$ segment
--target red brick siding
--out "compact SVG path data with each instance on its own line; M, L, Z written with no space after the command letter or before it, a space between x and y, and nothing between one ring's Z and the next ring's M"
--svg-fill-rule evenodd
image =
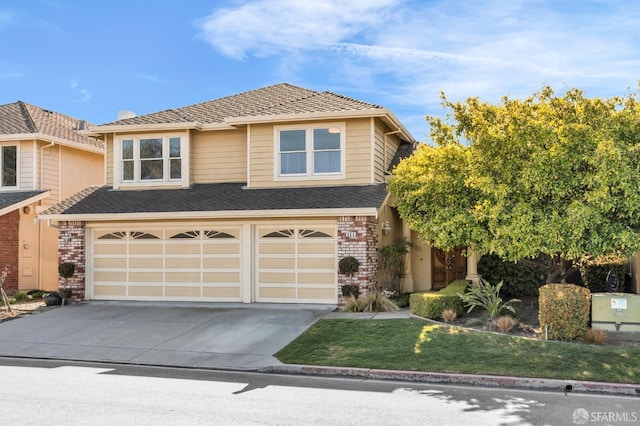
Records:
M72 301L84 300L85 296L85 236L85 222L79 221L67 221L58 223L58 263L72 262L75 266L75 273L65 284L65 279L61 277L58 278L58 286L61 288L66 285L72 289Z
M20 219L18 209L0 217L0 268L8 267L8 274L3 286L6 293L11 295L18 291L19 263L19 225Z
M376 289L377 284L378 264L377 247L378 243L377 224L375 217L363 216L343 216L338 218L338 261L344 257L349 256L355 257L360 262L359 272L352 277L351 283L359 286L360 290L360 294L365 294ZM338 274L339 298L339 305L344 304L344 298L341 291L341 286L350 283L349 277L342 274Z

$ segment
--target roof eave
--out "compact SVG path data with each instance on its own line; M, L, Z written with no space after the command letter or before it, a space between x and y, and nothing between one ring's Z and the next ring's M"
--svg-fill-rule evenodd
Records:
M97 153L104 155L105 151L104 147L102 148L78 142L41 133L26 133L22 134L0 135L0 142L6 141L29 140L41 140L47 142L53 143L86 151Z
M358 208L296 209L258 210L201 211L169 212L157 212L91 214L41 214L36 217L40 220L71 221L112 221L135 220L200 219L227 219L250 218L262 218L266 217L273 218L314 217L339 216L371 216L378 217L378 207L363 207Z
M357 118L384 116L389 111L380 107L375 109L353 110L320 112L300 113L289 114L267 115L252 116L232 117L225 118L225 122L234 126L250 124L259 124L279 122L302 121L317 119L334 119Z
M87 134L92 136L110 133L139 132L165 130L189 130L193 129L198 130L202 128L202 123L198 122L181 122L177 123L157 123L121 125L114 124L108 125L91 126L84 132Z
M51 191L46 191L42 193L21 201L13 204L2 209L0 209L0 217L8 213L29 205L39 201L46 198L50 195Z

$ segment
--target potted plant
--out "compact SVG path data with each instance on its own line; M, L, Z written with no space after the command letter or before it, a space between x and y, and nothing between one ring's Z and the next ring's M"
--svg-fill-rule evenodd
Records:
M64 305L66 300L71 298L72 293L71 288L68 287L68 278L72 277L75 272L75 265L70 262L64 262L59 265L58 269L59 275L65 279L65 286L59 290L59 294L62 299L62 305Z
M359 294L359 285L353 285L351 281L352 281L353 274L357 273L359 269L359 262L354 256L348 256L341 259L338 264L339 272L342 274L349 276L349 284L342 285L342 293L344 297L355 296L353 297L357 298Z
M59 293L57 292L48 292L43 295L43 300L46 306L48 306L61 305L62 301L62 299Z

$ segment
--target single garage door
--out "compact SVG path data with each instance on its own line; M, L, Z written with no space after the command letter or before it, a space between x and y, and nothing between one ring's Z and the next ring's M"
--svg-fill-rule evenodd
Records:
M88 296L94 299L198 301L241 301L241 263L240 226L212 226L208 226L137 228L124 229L120 228L91 229L91 264L88 284Z
M309 303L337 303L337 267L336 254L337 250L336 227L334 223L324 225L290 226L257 226L255 235L256 259L255 285L256 301L260 302Z

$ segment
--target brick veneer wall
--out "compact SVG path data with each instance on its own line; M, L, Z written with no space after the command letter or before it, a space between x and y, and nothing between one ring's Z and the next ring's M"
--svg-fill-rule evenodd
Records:
M353 256L360 262L359 272L353 275L351 283L359 286L361 295L374 290L377 284L378 264L377 248L378 244L377 222L374 217L364 216L343 216L338 218L338 247L337 251L339 260L347 256ZM338 284L339 304L343 306L345 299L342 295L341 286L345 284L350 284L349 276L338 274Z
M75 274L65 283L65 279L61 277L58 278L58 286L61 288L67 285L72 289L72 301L84 300L85 296L85 222L81 221L67 221L58 223L58 263L72 262L75 266Z
M19 225L20 219L18 209L0 217L0 268L8 267L8 274L4 283L3 288L7 294L11 295L18 291L19 257Z

